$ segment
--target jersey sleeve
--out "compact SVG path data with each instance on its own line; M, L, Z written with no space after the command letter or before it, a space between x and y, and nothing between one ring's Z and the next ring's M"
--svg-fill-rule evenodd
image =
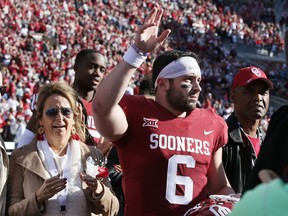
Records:
M208 109L212 116L211 117L215 122L216 123L215 126L217 128L218 132L216 139L214 151L215 152L220 148L227 144L228 140L228 127L224 119L211 109Z

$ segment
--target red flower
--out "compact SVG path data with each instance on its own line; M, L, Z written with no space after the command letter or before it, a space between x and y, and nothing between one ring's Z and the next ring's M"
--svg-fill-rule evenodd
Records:
M104 177L108 177L109 173L109 172L108 168L104 167L100 167L99 165L98 170L99 173L95 176L97 177L104 178Z

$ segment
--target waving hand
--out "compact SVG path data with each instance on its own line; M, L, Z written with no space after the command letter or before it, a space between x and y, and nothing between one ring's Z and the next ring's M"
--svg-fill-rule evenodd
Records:
M166 39L169 35L171 31L170 29L167 29L161 33L161 34L158 38L159 27L163 12L163 9L160 9L158 4L151 11L146 18L144 24L138 29L137 34L135 40L135 45L141 50L146 53L152 52L153 51L159 47Z

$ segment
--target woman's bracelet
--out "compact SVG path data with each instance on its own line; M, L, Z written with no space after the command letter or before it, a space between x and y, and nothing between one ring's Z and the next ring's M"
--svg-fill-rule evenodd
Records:
M132 44L125 53L123 57L124 61L125 61L131 65L137 68L139 68L141 64L145 61L147 57L147 53L142 52L135 44Z

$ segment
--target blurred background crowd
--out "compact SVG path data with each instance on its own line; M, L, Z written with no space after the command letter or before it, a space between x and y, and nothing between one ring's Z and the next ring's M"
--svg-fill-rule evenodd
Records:
M12 141L17 142L32 114L31 108L32 96L43 83L51 81L64 80L71 84L74 77L73 66L76 54L83 48L94 48L106 56L108 65L108 73L117 63L121 59L137 29L137 25L143 22L146 13L153 7L154 0L131 1L127 0L31 0L0 0L0 61L4 67L4 83L7 92L2 99L0 111L0 131L5 141ZM229 99L229 89L233 76L239 68L253 64L265 71L274 84L274 89L270 94L288 98L287 86L288 86L287 66L281 58L284 54L284 43L283 36L288 24L288 0L225 0L162 0L157 2L165 8L162 29L170 28L172 33L168 40L157 52L170 49L191 50L198 54L202 71L203 80L202 85L203 90L198 106L214 108L224 119L233 111L233 105ZM137 89L142 79L150 74L155 53L152 53L131 80L130 94L137 94ZM262 126L266 129L273 108L263 120ZM256 60L252 60L245 55L239 55L240 52L252 53Z

